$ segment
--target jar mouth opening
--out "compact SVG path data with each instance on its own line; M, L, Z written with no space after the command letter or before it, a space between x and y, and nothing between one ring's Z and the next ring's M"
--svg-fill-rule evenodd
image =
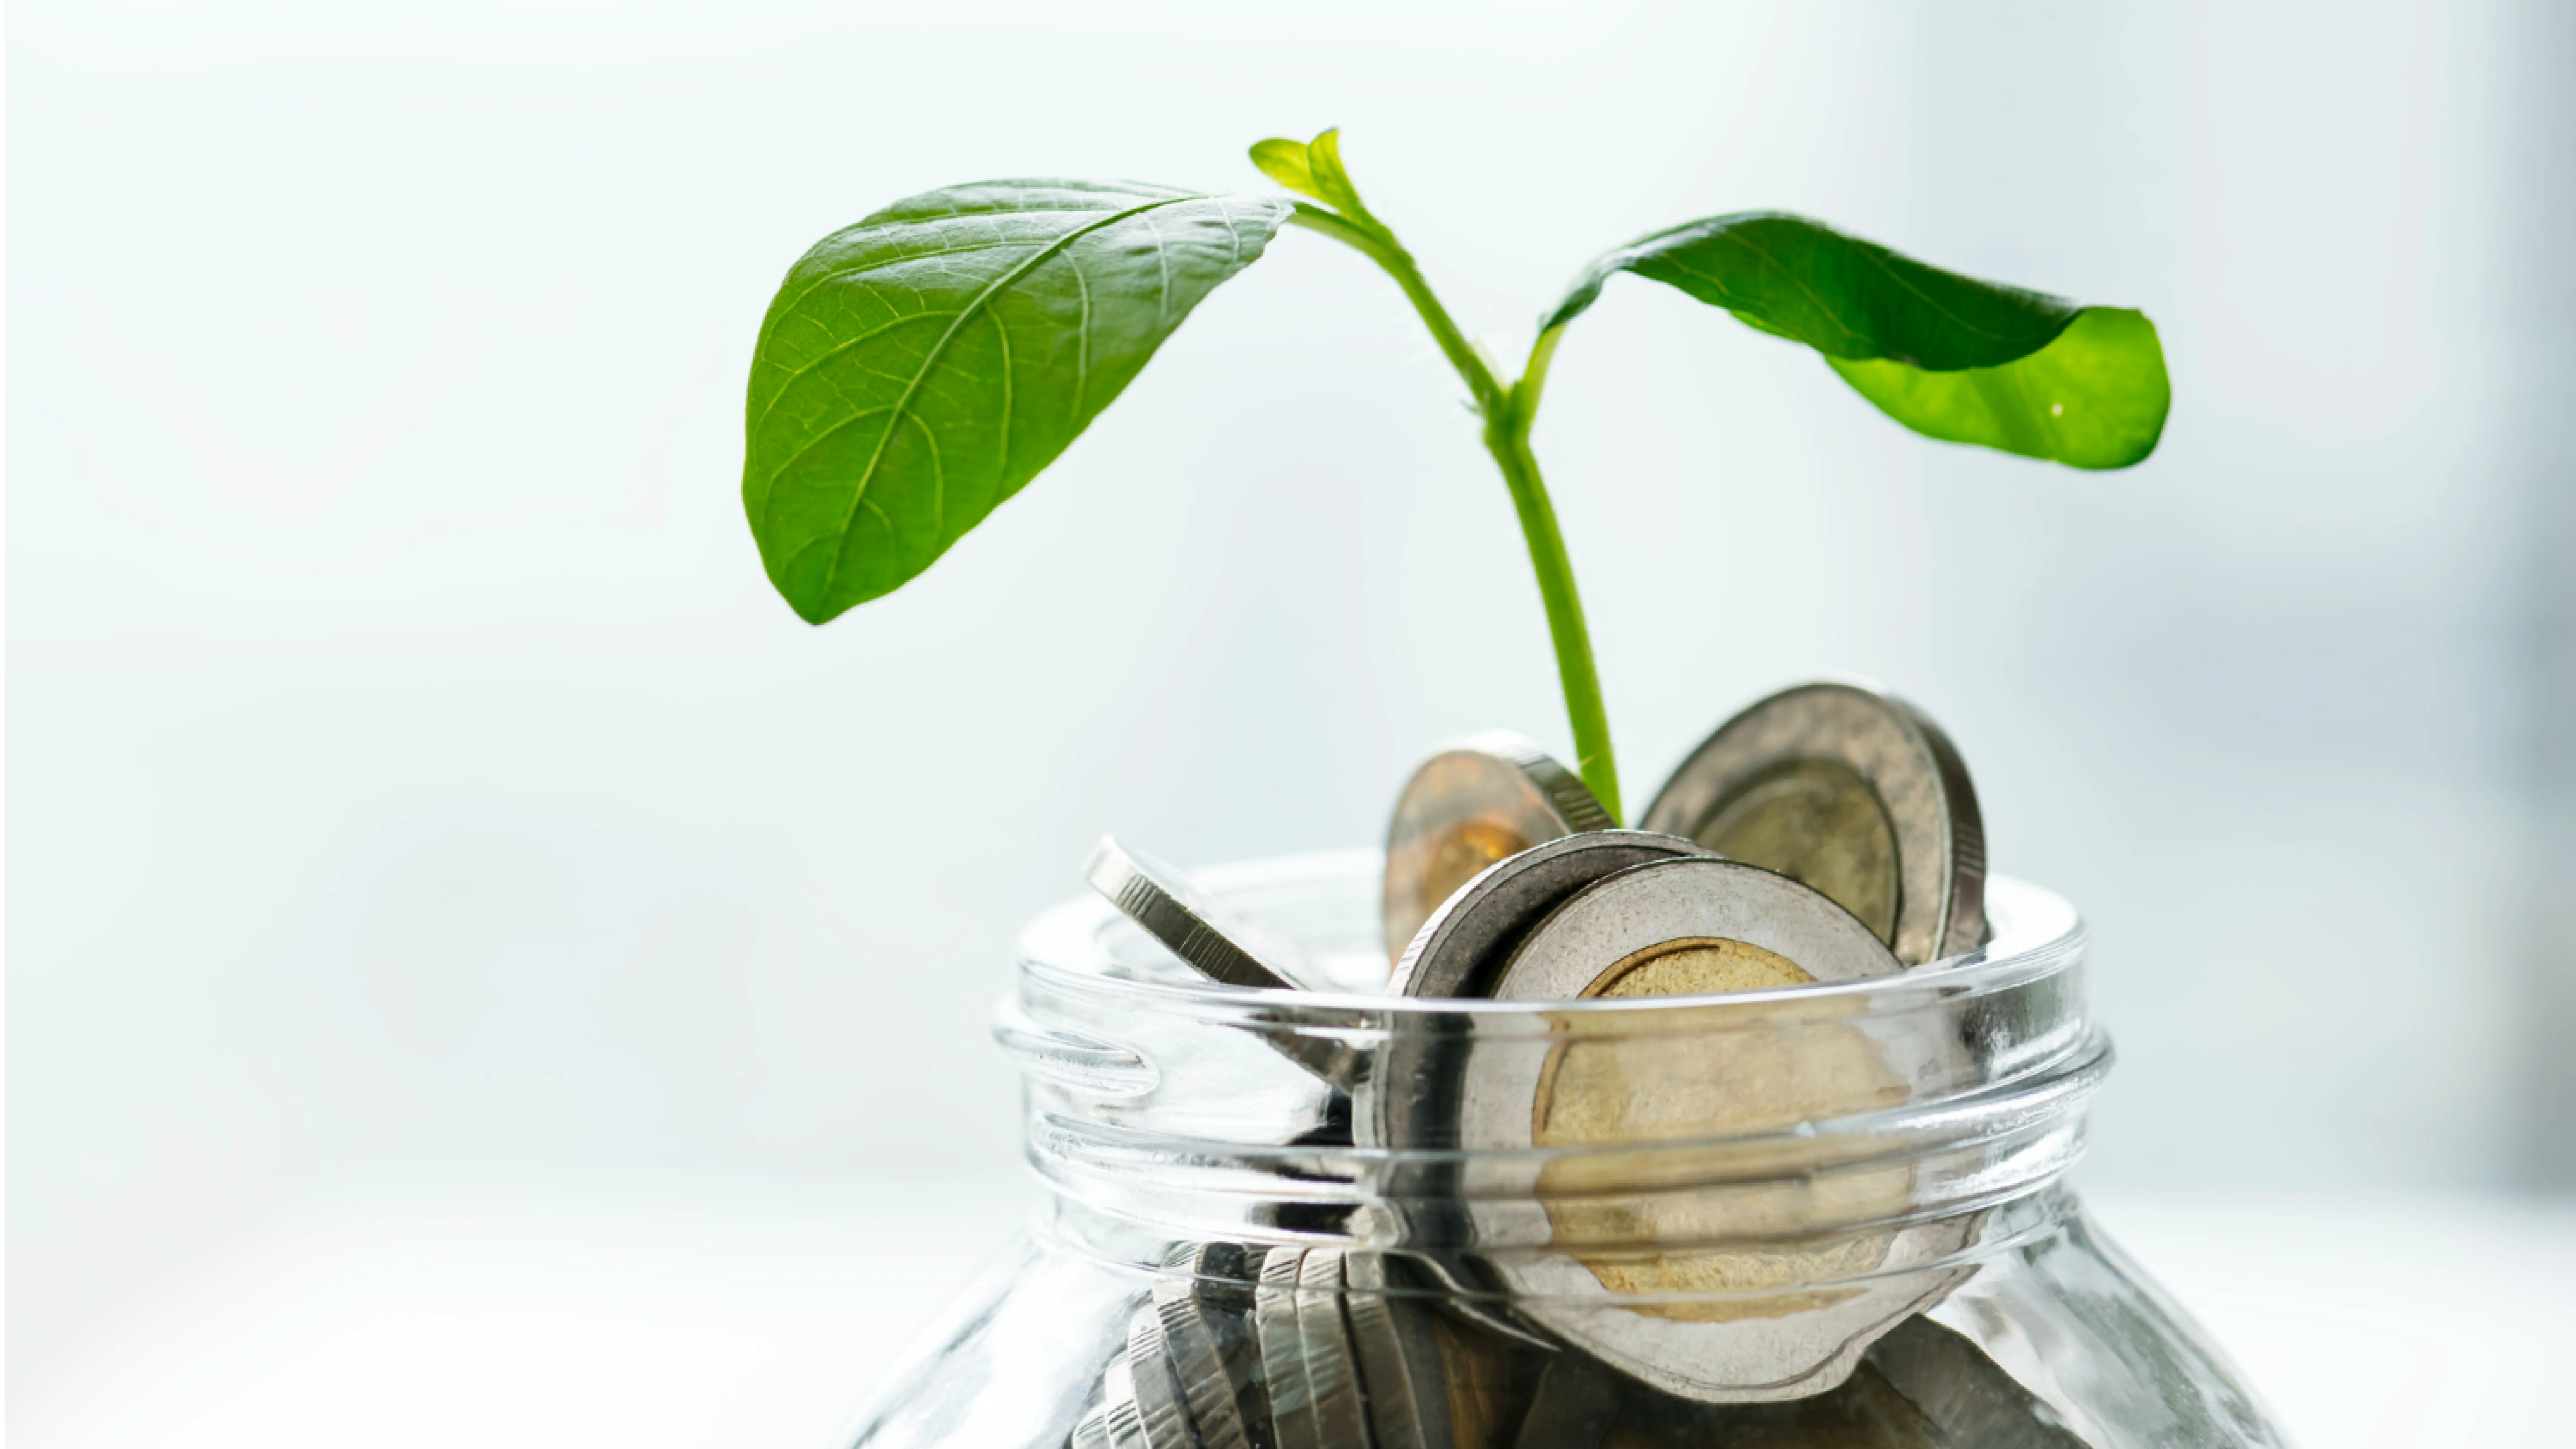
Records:
M1341 943L1331 988L1291 989L1244 987L1196 976L1105 901L1095 896L1067 900L1039 915L1019 940L1020 972L1030 985L1150 1012L1197 1019L1347 1025L1355 1015L1482 1018L1484 1030L1503 1029L1517 1019L1557 1032L1567 1019L1688 1018L1700 1032L1729 1015L1770 1016L1803 1003L1893 1002L1903 998L1973 996L2005 991L2063 970L2083 957L2089 935L2077 911L2063 897L2013 877L1992 875L1985 886L1991 938L1976 949L1885 977L1710 994L1522 1000L1405 997L1365 988L1362 962L1378 950L1373 942ZM1255 923L1291 935L1312 935L1313 922L1292 919L1300 896L1356 876L1376 878L1384 856L1375 850L1346 850L1231 863L1193 872L1198 880Z
M1566 1001L1410 1000L1355 988L1387 971L1378 929L1376 855L1351 851L1224 868L1201 878L1237 915L1291 945L1345 990L1265 991L1203 982L1106 901L1074 901L1046 913L1026 932L1018 989L997 1010L995 1034L1023 1072L1027 1158L1062 1208L1183 1238L1327 1241L1510 1261L1514 1252L1703 1255L1696 1274L1721 1278L1744 1264L1705 1259L1708 1243L1838 1239L1856 1263L1892 1233L1931 1254L1945 1227L2047 1186L2081 1151L2083 1108L2108 1068L2111 1048L2086 1011L2083 924L2063 898L2008 877L1988 881L1993 938L1979 951L1875 980L1708 995ZM1843 1275L1842 1259L1795 1254L1798 1272Z

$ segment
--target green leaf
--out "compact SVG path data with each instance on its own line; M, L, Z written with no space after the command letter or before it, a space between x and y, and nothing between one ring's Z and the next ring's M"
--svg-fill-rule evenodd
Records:
M748 395L744 505L771 581L802 617L818 624L908 582L1058 456L1121 391L1208 292L1258 258L1291 209L1278 198L1221 197L1141 184L1006 180L944 189L901 201L820 242L792 268L762 324Z
M1250 149L1251 159L1258 169L1281 186L1317 200L1329 200L1311 174L1307 143L1281 138L1269 138L1255 143Z
M1690 222L1610 253L1588 268L1543 326L1558 328L1591 306L1609 277L1623 270L1667 284L1730 312L1750 327L1813 347L1863 396L1905 425L1936 438L1973 443L2088 468L2126 467L2152 452L2169 404L2169 386L2153 324L2135 311L2089 308L2055 296L1938 269L1810 219L1755 211Z
M1305 143L1275 137L1255 143L1249 151L1254 164L1279 185L1327 204L1354 222L1383 231L1368 212L1342 164L1338 152L1338 128L1326 130Z
M2117 469L2140 462L2155 449L2169 408L2169 385L2154 324L2134 309L2087 308L2049 345L2021 360L1995 367L1946 372L1926 371L1889 361L1825 360L1861 395L1906 426L1936 439L1974 444L2087 469Z
M1338 128L1322 131L1307 144L1308 167L1321 198L1353 220L1372 226L1378 225L1363 203L1338 154Z

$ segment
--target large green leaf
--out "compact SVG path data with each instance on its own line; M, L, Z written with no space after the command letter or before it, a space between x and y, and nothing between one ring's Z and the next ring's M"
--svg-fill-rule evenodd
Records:
M2085 307L2064 298L1948 272L1803 217L1754 211L1687 223L1607 254L1587 269L1544 325L1558 328L1594 304L1609 276L1625 270L1675 287L1759 329L1815 348L1861 394L1896 420L1927 435L2093 468L2123 467L2147 457L2159 436L2170 397L2153 323L2135 311Z
M2086 308L2053 342L2022 360L2001 366L1944 372L1922 370L1894 361L1849 360L1828 356L1826 362L1865 398L1918 432L1945 441L1969 443L2088 469L2116 469L2142 461L2156 446L2170 403L2169 385L2155 328L2141 313L2130 309Z
M1257 259L1291 208L1276 198L1214 196L1139 184L1044 180L992 182L944 189L901 201L820 242L791 269L762 326L749 386L744 505L771 581L802 617L817 624L908 582L1058 456L1120 392L1206 293Z

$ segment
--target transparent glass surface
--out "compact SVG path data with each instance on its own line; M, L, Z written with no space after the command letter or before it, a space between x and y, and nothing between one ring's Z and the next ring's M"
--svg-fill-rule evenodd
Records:
M1070 901L1032 924L994 1033L1024 1078L1026 1156L1047 1190L1024 1236L883 1381L849 1439L855 1445L1139 1449L1647 1449L1653 1446L2231 1446L2281 1443L2253 1395L2187 1318L2098 1234L2059 1177L2081 1151L2086 1107L2112 1056L2086 1005L2084 930L2064 900L2008 878L1989 884L1993 938L1984 950L1881 980L1710 996L1544 1002L1420 1001L1383 997L1375 856L1300 857L1207 873L1227 903L1348 991L1262 992L1205 984L1102 901Z

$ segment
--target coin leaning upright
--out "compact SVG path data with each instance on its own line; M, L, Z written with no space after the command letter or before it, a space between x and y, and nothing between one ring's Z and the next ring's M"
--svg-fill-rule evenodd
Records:
M1451 744L1422 763L1400 792L1389 822L1382 904L1383 937L1390 963L1399 958L1420 927L1453 892L1487 866L1544 841L1581 832L1611 828L1616 824L1578 775L1529 740L1508 732L1490 730Z
M1649 805L1640 828L1691 838L1723 855L1778 871L1819 891L1859 919L1908 966L1972 950L1984 940L1985 844L1976 798L1965 766L1943 731L1918 709L1875 689L1842 682L1795 686L1757 702L1724 723L1687 758Z
M1489 1266L1531 1322L1624 1374L1678 1397L1708 1403L1792 1398L1840 1383L1877 1335L1948 1290L1955 1274L1913 1271L1957 1249L1948 1232L1869 1227L1903 1218L1912 1194L1911 1165L1837 1161L1829 1147L1770 1164L1765 1176L1685 1191L1641 1184L1635 1159L1588 1151L1772 1133L1892 1106L1947 1061L1953 1042L1874 1037L1849 1004L1783 997L1774 1029L1756 1029L1767 1007L1726 1008L1724 1048L1677 1057L1669 1043L1605 1017L1547 1052L1472 1053L1466 1060L1455 1135L1461 1150L1548 1151L1529 1201L1486 1200L1469 1206L1481 1240L1553 1247L1493 1256ZM1618 871L1573 896L1527 934L1492 986L1498 1001L1720 994L1889 977L1904 968L1862 922L1814 889L1742 860L1683 856ZM1721 1017L1705 1017L1715 1046Z

